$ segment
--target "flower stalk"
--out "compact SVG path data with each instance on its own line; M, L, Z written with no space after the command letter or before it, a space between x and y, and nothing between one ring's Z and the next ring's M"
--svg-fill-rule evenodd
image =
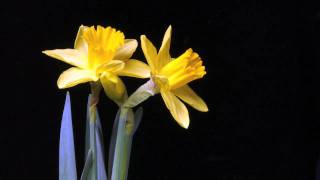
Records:
M138 110L134 113L132 109L137 106L155 93L151 90L154 90L154 85L151 79L140 87L123 103L119 107L118 113L114 123L110 148L109 155L110 160L111 158L111 163L109 163L109 168L112 168L109 174L111 180L126 180L128 175L129 164L131 152L133 137L141 121L143 112L142 108L138 108Z
M122 106L123 107L119 107L119 111L117 116L114 122L114 126L112 134L111 144L110 146L109 157L111 161L109 165L111 169L111 172L109 172L110 178L108 179L115 180L126 180L128 175L129 163L131 152L131 148L132 144L133 136L141 120L142 114L142 108L138 109L135 114L131 108L127 108Z
M95 122L96 120L96 119L97 113L96 115L97 109L97 105L99 101L99 95L101 91L102 88L101 85L100 81L96 81L98 82L90 82L91 92L91 96L89 104L90 120L90 122Z
M97 174L97 169L98 171L97 164L97 151L96 140L97 136L96 131L97 127L97 105L99 101L99 95L101 90L101 86L100 81L96 81L98 82L91 82L90 85L91 89L91 93L88 104L89 104L88 113L89 117L89 142L87 142L89 146L89 147L85 148L89 151L85 153L88 155L86 156L90 155L92 156L91 169L88 174L88 178L91 180L96 180L98 179ZM91 153L88 152L91 151Z

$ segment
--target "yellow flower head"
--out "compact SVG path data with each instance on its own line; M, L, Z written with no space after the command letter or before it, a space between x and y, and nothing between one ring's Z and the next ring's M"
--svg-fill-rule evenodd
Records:
M184 128L188 128L189 124L189 117L187 108L179 99L179 98L193 107L198 110L204 112L208 111L208 108L206 104L187 84L192 81L203 77L206 73L205 68L202 64L202 61L198 54L189 49L177 58L171 58L169 51L170 50L171 36L171 26L169 26L164 36L160 50L158 52L152 43L147 38L144 34L141 37L141 44L144 54L151 69L151 78L160 92L163 99L167 107L176 121Z
M47 55L75 66L63 72L60 76L57 83L58 87L61 89L72 87L81 83L90 82L94 82L100 80L107 95L116 101L124 97L125 91L125 87L122 81L118 76L128 76L140 78L146 78L150 76L150 71L148 66L141 61L130 59L136 49L138 44L135 39L126 39L123 33L111 27L107 27L97 26L96 28L93 26L89 27L81 25L79 29L74 45L74 49L64 49L46 50L42 52Z

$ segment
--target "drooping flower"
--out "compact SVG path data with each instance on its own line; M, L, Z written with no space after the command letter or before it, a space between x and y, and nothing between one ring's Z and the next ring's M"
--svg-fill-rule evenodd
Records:
M162 97L167 107L178 124L187 129L189 125L189 116L187 108L180 100L180 99L199 111L205 112L209 110L206 104L187 84L192 81L203 77L206 73L205 68L202 64L202 61L198 54L190 48L177 58L171 58L169 51L170 50L171 36L172 29L170 25L165 33L159 53L149 39L144 35L141 36L141 43L142 49L151 70L151 78Z
M138 60L130 59L136 49L138 44L135 39L126 39L123 33L109 26L105 28L101 26L94 27L94 26L89 27L81 25L78 32L74 45L74 49L64 49L46 50L42 52L49 56L65 62L74 66L63 72L58 79L57 84L60 89L72 87L81 83L90 82L96 82L100 80L106 94L114 100L120 100L124 95L126 90L122 80L117 76L127 76L141 78L148 78L150 75L150 69L146 64Z

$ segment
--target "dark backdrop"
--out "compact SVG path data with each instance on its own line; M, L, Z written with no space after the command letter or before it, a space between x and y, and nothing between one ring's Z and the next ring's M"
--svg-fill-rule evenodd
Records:
M151 1L144 3L133 2L129 3L97 0L80 2L68 0L63 1L23 2L8 1L0 7L1 24L0 37L1 51L0 56L2 80L2 112L0 126L1 152L0 165L0 179L58 179L58 146L60 121L66 90L59 90L55 84L59 74L70 66L41 54L41 50L59 48L71 48L78 28L81 24L94 25L113 26L123 31L127 37L139 39L140 34L145 34L159 47L165 30L171 23L173 27L172 54L174 58L190 47L200 54L206 66L207 74L204 79L191 83L192 87L204 98L211 110L207 113L200 113L190 108L191 124L188 130L181 129L171 117L159 96L153 97L143 104L145 112L143 120L134 140L129 176L129 180L154 179L215 179L219 180L296 179L300 180L315 179L315 172L320 146L319 119L316 112L319 107L319 90L316 86L318 73L320 41L320 8L311 4L298 4L282 2L275 3L256 1L214 1L210 4L197 1L191 2L177 2L178 6L174 6L173 2ZM89 92L88 83L70 89L72 105L77 157L78 174L83 167L83 159L86 97ZM104 131L105 143L109 142L112 121L116 112L116 106L103 95L99 105ZM125 78L130 93L145 81ZM143 59L142 51L139 47L134 57Z

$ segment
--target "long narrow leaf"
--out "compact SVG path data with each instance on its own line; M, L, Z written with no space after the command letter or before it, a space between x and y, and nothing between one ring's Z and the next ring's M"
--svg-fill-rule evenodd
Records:
M91 93L88 97L87 107L86 122L86 127L85 144L85 160L87 155L87 154L90 148L90 114L89 110L90 106ZM103 135L102 130L100 118L98 111L96 111L96 125L99 132L100 138L102 143L104 141L103 139ZM104 145L105 144L101 143L102 148L104 149Z
M96 118L95 122L96 122L95 130L95 134L96 144L95 142L96 148L96 160L97 176L97 180L107 180L107 176L106 172L105 161L103 137L103 135L101 123L100 117L98 112L96 109Z
M126 180L128 175L128 171L131 151L132 142L133 136L139 125L143 114L143 109L141 108L138 109L133 118L133 112L131 108L121 108L118 112L113 126L112 135L109 153L109 172L110 178L108 179L115 180ZM133 127L129 125L129 127L127 123L133 121Z
M90 94L88 98L87 111L86 129L85 150L85 157L87 158L89 152L90 152L92 157L91 163L90 167L88 164L89 169L85 169L83 170L89 172L87 173L87 177L91 180L107 180L107 176L105 168L104 154L104 150L103 137L102 128L100 119L97 109L95 112L96 116L95 114L96 119L94 120L90 119L90 102L91 96Z
M90 103L91 95L89 95L88 98L87 108L86 123L85 145L85 165L82 173L81 180L96 180L96 172L97 174L96 167L96 142L95 128L96 124L94 120L91 120L90 113Z
M73 132L72 120L71 109L71 105L69 92L67 92L64 109L62 119L60 133L60 137L59 158L59 180L77 180L76 164L75 157L74 141Z
M115 147L117 136L119 122L120 112L120 108L117 113L114 121L113 126L111 137L110 145L109 148L108 165L108 169L109 179L111 179L112 168L113 166L114 157Z
M126 163L124 161L124 154L125 156L124 149L124 145L125 145L127 141L127 137L125 129L126 120L127 120L128 109L121 109L120 112L119 121L118 123L116 132L117 132L115 143L115 148L113 158L112 156L113 162L111 176L111 180L123 180L123 167Z
M124 139L123 152L122 166L121 179L126 180L128 175L129 165L130 158L131 152L132 142L133 136L131 135L126 135Z
M87 158L85 162L85 164L80 180L90 180L90 177L92 177L91 173L92 174L93 159L92 152L90 149L87 154Z
M98 128L96 128L96 149L97 161L96 159L97 165L97 179L100 180L107 180L107 176L105 167L104 156L104 151L103 144L101 138L102 137Z
M97 180L97 174L96 157L95 132L95 123L91 123L90 121L89 126L89 144L90 142L89 148L86 159L84 168L82 173L81 180Z
M84 159L86 163L87 158L90 148L90 114L89 110L90 104L90 99L91 95L89 95L88 98L87 106L86 121L86 125L85 140L85 150L84 152L85 154Z

